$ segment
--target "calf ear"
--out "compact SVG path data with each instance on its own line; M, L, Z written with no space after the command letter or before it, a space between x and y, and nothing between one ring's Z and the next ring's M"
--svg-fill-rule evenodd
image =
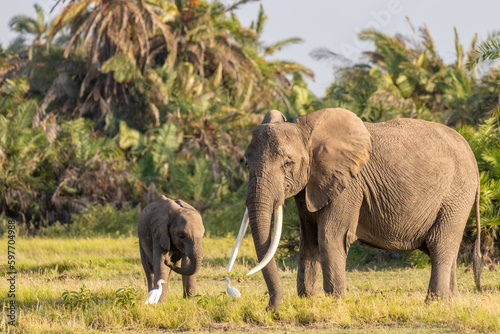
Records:
M309 211L314 212L322 208L330 201L334 200L349 184L360 171L363 166L368 162L372 147L371 142L371 136L361 120L353 113L347 110L339 108L321 110L308 114L297 119L295 123L302 124L310 133L309 149L311 162L309 180L306 186L306 203Z
M180 207L177 203L169 199L163 197L157 200L161 202L159 204L151 214L150 225L153 236L155 239L164 250L169 251L171 248L171 241L169 228L171 223L175 221L174 216Z
M168 217L162 216L155 216L150 220L152 231L153 237L165 251L169 251L171 247L169 228Z
M270 110L263 119L262 124L273 123L277 123L286 122L287 120L283 113L277 110Z
M198 210L194 208L194 207L187 203L179 199L174 202L176 203L182 208L186 208L192 210L196 212L198 212Z

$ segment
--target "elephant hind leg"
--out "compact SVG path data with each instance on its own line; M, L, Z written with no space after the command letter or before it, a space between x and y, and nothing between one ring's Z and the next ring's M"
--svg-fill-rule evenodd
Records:
M456 279L456 261L466 222L469 211L461 210L464 212L454 212L448 208L444 207L439 213L435 223L429 232L426 239L426 243L431 261L431 276L426 301L438 298L448 298L458 296L458 289Z
M456 276L456 267L457 263L456 260L455 260L451 269L450 276L450 297L455 298L459 296L459 294Z
M449 298L458 294L458 290L456 282L456 276L455 272L456 268L456 257L450 256L439 256L431 253L431 274L426 301L442 298Z

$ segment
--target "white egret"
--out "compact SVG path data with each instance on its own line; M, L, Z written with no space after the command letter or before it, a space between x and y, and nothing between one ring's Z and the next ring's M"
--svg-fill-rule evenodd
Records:
M148 294L146 298L145 304L156 304L158 301L162 293L162 283L166 282L162 279L159 279L157 283L158 288L156 289L152 289Z
M227 283L227 292L230 297L235 298L239 298L241 297L241 293L234 287L231 287L230 285L230 281L229 277L226 277L220 281L226 281Z

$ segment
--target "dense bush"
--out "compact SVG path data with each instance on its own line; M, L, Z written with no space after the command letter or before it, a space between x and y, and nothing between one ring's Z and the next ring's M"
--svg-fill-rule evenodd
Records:
M63 224L56 222L48 226L41 227L31 233L32 234L49 237L91 237L100 236L119 237L137 235L137 226L139 214L139 207L132 208L118 209L108 204L104 205L95 205L89 206L76 214L72 214L72 224Z
M483 238L483 251L486 255L486 260L493 261L490 259L498 257L500 237L500 134L500 130L499 113L488 119L482 124L475 128L471 126L464 126L459 128L459 132L467 139L473 151L480 170L480 187L481 191L480 204L480 215L481 227ZM472 241L477 233L475 224L470 224L466 236ZM474 213L471 211L470 221L475 221Z

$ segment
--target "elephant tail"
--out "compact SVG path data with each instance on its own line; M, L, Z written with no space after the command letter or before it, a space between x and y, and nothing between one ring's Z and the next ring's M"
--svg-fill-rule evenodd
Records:
M477 233L474 249L473 256L473 266L474 278L478 291L482 291L481 285L480 276L483 269L483 264L481 250L481 236L480 213L480 206L479 208L480 200L480 191L479 186L476 193L475 204L474 203L475 210L475 214Z

